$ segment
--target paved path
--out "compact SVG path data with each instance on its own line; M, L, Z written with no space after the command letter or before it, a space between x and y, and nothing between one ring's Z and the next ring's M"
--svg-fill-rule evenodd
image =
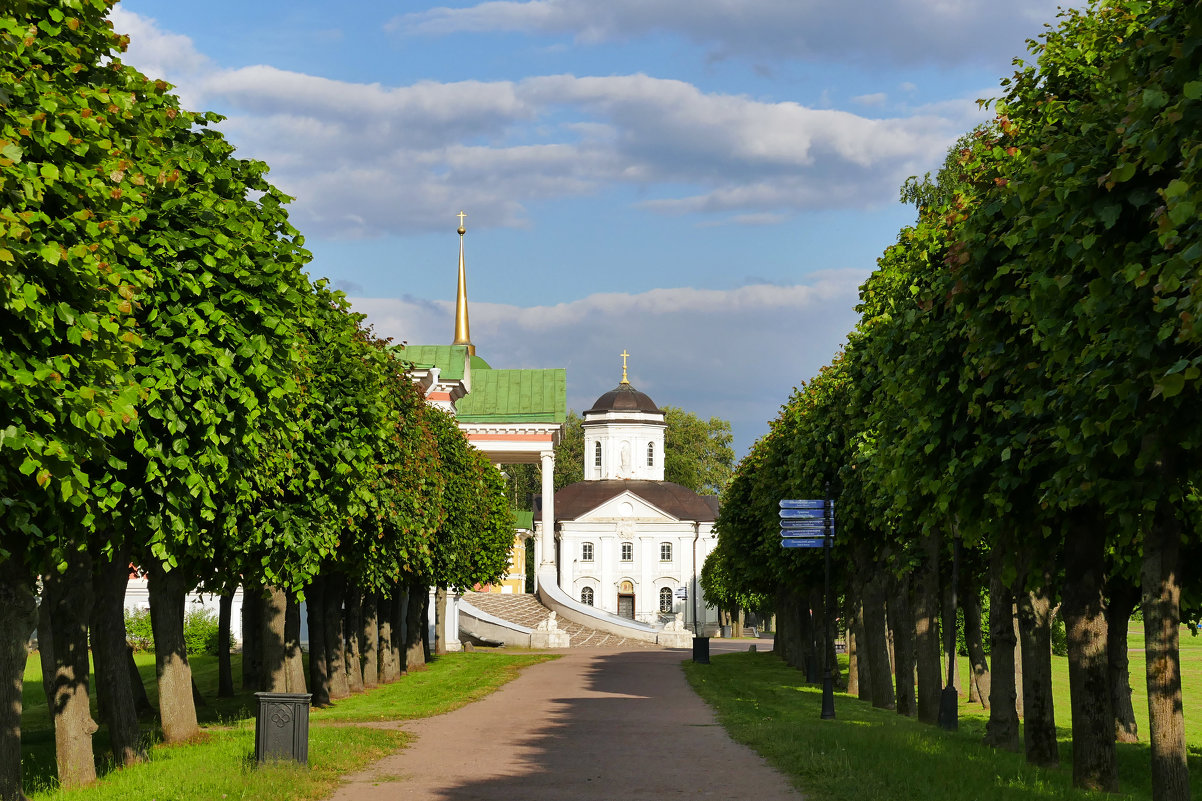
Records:
M752 799L759 801L801 800L785 779L751 750L732 741L688 685L679 664L689 655L681 650L600 651L591 649L564 652L563 658L524 669L523 674L488 697L446 715L407 723L402 727L416 735L415 743L355 776L334 795L332 801L474 801L485 799L521 799L525 801L658 801L665 798Z

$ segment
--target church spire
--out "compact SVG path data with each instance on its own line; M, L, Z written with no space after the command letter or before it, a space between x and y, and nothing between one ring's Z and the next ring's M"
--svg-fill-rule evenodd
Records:
M475 348L470 339L466 289L466 281L464 255L464 236L466 232L464 225L465 212L461 211L458 215L460 222L457 232L460 236L458 274L458 284L456 304L455 335L452 345L466 345L469 355L475 355Z

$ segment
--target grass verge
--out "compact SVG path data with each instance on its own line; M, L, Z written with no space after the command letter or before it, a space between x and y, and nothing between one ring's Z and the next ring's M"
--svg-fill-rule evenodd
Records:
M26 788L33 801L99 801L137 799L148 801L247 799L282 801L324 798L331 794L343 775L355 771L403 746L409 737L403 732L342 724L371 721L406 720L442 714L482 698L517 676L523 667L559 657L540 653L452 653L434 660L427 669L408 674L399 681L341 701L325 709L311 709L309 766L276 765L260 768L253 763L255 699L252 692L240 693L233 699L216 699L216 659L199 655L191 658L197 685L208 704L198 709L207 736L204 742L177 746L153 745L146 763L113 771L106 763L108 740L104 726L94 739L95 752L101 762L102 779L94 785L68 792L58 789L54 776L54 747L36 653L26 667L22 724L22 759ZM152 702L156 702L153 654L137 654L137 661ZM143 728L148 742L157 742L158 733L153 721L146 721Z
M1101 795L1071 788L1071 750L1067 716L1061 723L1061 766L1045 770L1027 765L1020 755L998 751L980 744L986 718L963 713L959 732L945 732L837 692L835 721L820 720L821 688L804 684L804 676L771 653L742 653L714 656L709 666L684 662L685 673L695 690L714 708L719 720L734 739L758 751L813 801L893 801L948 801L963 799L1018 801L1025 799L1151 798L1147 744L1119 745L1120 795ZM1190 771L1202 771L1202 760L1191 747ZM1058 711L1068 707L1067 695L1056 698Z

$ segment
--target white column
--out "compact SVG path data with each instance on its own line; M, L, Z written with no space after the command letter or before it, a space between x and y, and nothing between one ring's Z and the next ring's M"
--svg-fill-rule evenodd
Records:
M549 450L540 452L542 501L541 506L541 565L554 564L555 560L554 551L554 470L555 457L553 451Z

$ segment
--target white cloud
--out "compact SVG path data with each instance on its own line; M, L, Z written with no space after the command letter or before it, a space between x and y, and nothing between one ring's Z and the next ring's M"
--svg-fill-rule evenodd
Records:
M946 146L984 115L968 100L912 110L910 115L875 120L845 111L703 91L690 83L638 74L600 77L564 75L538 76L519 81L420 82L400 87L342 81L262 65L226 70L212 64L185 38L161 31L153 21L125 11L114 19L120 29L135 31L128 61L177 82L194 107L217 107L230 117L222 127L243 153L272 165L272 180L296 199L292 212L301 229L331 236L362 237L435 229L461 206L479 209L478 226L523 226L529 203L637 187L642 207L664 214L726 215L727 224L764 224L813 207L865 208L892 201L900 181L938 165Z
M868 106L878 106L883 104L887 99L887 94L883 92L877 92L853 97L852 101L858 104Z
M737 444L742 450L764 431L792 387L829 362L854 323L857 288L866 276L859 269L815 273L808 284L795 286L751 285L729 290L659 289L639 294L612 293L592 295L569 303L531 308L474 302L471 307L472 338L480 355L496 368L567 367L569 405L579 411L617 383L620 376L618 353L630 349L631 381L660 404L683 406L703 416L716 415L733 421ZM400 299L354 298L354 310L365 313L378 334L418 344L449 342L453 332L453 306L449 302Z
M712 50L719 59L733 54L759 60L765 57L884 64L1000 64L1023 52L1024 39L1039 32L1041 24L1054 18L1057 0L1014 0L1006 4L983 0L879 0L851 3L828 0L681 0L605 0L496 0L462 8L440 7L396 17L387 25L390 30L411 35L444 35L463 32L511 31L571 36L581 44L626 39L660 32L675 33Z

